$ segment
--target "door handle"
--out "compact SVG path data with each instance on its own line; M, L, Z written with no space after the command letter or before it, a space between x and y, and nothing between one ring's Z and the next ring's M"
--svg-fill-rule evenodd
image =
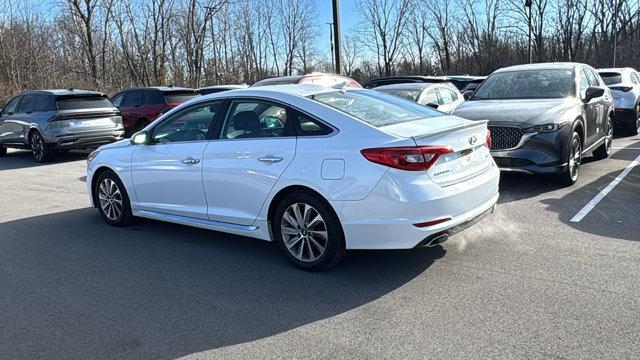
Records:
M265 163L278 163L282 161L283 159L282 157L266 156L267 157L263 157L256 159L259 161Z
M188 157L185 159L181 160L181 163L187 165L192 165L196 164L200 162L200 159L196 159L192 157Z

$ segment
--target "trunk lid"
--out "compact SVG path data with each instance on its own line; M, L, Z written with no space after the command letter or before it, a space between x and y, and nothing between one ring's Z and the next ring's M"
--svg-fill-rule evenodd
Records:
M487 127L488 120L470 121L452 116L445 116L441 117L425 119L388 126L380 129L397 136L412 138L418 146L450 146L454 152L442 155L437 160L427 171L429 178L440 186L449 186L472 178L485 172L494 165L489 149L486 143Z

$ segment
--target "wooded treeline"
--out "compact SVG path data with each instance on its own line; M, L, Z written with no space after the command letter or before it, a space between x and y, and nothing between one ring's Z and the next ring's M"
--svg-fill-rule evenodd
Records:
M330 0L184 0L4 0L0 6L0 104L14 93L28 89L64 87L91 88L111 93L126 87L175 84L194 87L230 83L252 82L271 76L333 70L327 39L320 39L318 34L326 19L320 19L317 6L330 6ZM354 11L360 20L357 24L343 33L343 72L361 81L374 76L390 74L487 74L500 67L527 62L527 13L523 0L356 0ZM533 61L580 61L599 67L628 66L640 68L640 24L638 0L532 0Z

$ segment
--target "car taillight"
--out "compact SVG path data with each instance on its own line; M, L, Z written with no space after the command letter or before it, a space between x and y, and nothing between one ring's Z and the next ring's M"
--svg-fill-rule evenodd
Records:
M633 88L634 87L626 86L619 86L615 87L611 87L611 90L616 90L620 91L625 92L631 91Z
M486 137L486 146L490 149L492 148L492 144L491 131L489 130L487 130Z
M437 160L441 155L453 152L453 148L446 146L415 146L413 147L400 147L378 148L367 149L361 150L362 155L367 159L372 162L398 169L410 171L421 171L429 169Z

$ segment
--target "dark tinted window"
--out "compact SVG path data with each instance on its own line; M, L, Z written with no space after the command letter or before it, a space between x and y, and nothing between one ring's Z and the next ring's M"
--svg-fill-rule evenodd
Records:
M29 95L24 95L17 112L19 113L23 113L32 112L35 110L35 105L37 97L35 94L27 94Z
M120 93L116 95L111 99L112 104L117 107L120 107L122 103L122 101L125 95L125 93Z
M495 73L488 77L472 96L471 100L512 99L563 98L574 94L574 74L573 70L567 69L542 69L536 70L507 71Z
M18 103L20 99L20 96L18 96L9 101L5 107L2 112L2 115L8 114L12 114L16 112L16 110Z
M50 97L45 95L38 95L36 102L35 111L46 112L50 111L54 111L55 109Z
M622 82L622 76L620 73L610 72L602 72L604 73L600 73L600 75L606 85L617 84Z
M92 95L90 96L62 96L56 98L56 103L59 110L92 109L99 108L111 108L114 106L106 96L96 95Z
M127 95L124 100L122 107L129 107L138 106L142 105L143 101L143 92L139 91L132 91L127 93Z
M152 105L165 104L165 100L161 93L159 91L150 90L146 91L145 91L143 103L147 105Z
M327 135L331 133L333 129L319 121L305 114L295 111L295 118L298 126L299 136L318 136Z
M164 98L167 104L168 103L181 103L197 97L201 95L200 94L193 92L168 92L164 93Z

